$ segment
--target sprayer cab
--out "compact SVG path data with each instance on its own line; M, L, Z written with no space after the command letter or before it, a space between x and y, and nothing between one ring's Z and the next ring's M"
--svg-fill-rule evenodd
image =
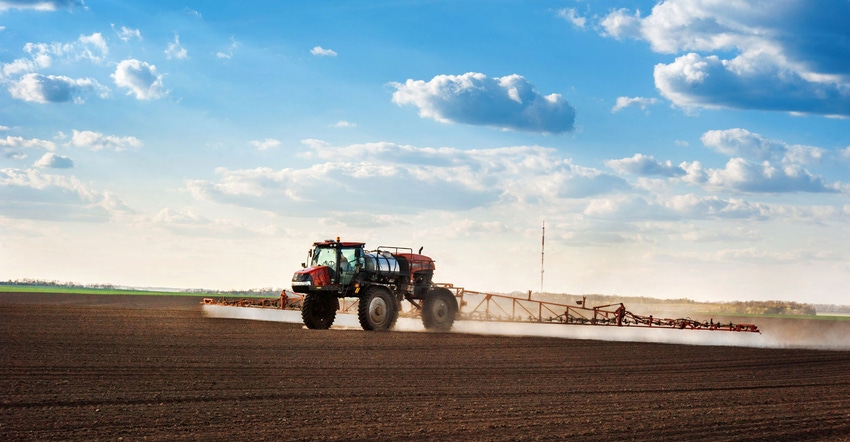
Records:
M302 269L295 272L292 281L292 290L298 293L323 292L337 293L342 296L346 295L345 287L350 286L355 274L363 268L365 252L364 243L354 242L342 242L338 240L327 240L314 243L312 249L308 252L309 264L302 264Z

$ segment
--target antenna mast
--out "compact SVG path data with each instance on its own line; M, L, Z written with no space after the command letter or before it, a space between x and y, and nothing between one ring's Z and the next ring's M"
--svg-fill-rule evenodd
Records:
M543 294L544 272L544 268L545 246L545 219L543 222L542 229L541 252L541 270L540 289L540 293Z

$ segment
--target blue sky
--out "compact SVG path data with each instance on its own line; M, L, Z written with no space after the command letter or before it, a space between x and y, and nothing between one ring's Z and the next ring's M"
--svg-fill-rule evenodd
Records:
M438 280L474 289L507 292L540 289L540 228L546 222L545 291L725 301L775 299L847 304L850 268L850 33L843 19L850 15L849 1L457 1L291 2L0 0L0 279L34 278L141 286L220 288L286 287L313 241L336 237L377 245L420 247L437 261Z

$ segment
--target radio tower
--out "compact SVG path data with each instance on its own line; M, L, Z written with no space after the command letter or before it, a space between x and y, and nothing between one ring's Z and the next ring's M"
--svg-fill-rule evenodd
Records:
M544 275L544 267L545 245L545 221L544 219L542 229L541 252L541 268L540 291L541 295L543 293Z

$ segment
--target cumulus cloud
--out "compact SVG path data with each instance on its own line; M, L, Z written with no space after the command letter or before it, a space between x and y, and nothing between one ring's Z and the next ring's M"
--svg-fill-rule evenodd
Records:
M700 161L686 162L675 165L670 161L662 162L650 156L639 153L630 158L606 160L605 165L621 174L664 177L673 182L700 186L712 191L719 190L754 193L783 193L794 192L829 193L842 191L842 183L826 183L821 176L811 173L803 165L820 163L828 151L819 147L800 145L790 145L780 140L773 140L741 128L724 130L713 130L703 133L701 140L705 146L730 158L723 168L705 168Z
M625 8L621 8L611 12L602 19L600 23L603 29L603 34L617 39L628 38L639 38L641 35L641 20L639 11L632 14Z
M490 78L483 74L470 72L462 75L439 75L428 81L408 79L405 83L390 83L396 89L391 100L398 105L412 105L418 107L420 116L445 123L453 122L494 127L502 129L547 133L562 133L574 130L575 110L560 94L541 95L524 77L517 75Z
M816 8L804 0L758 0L734 2L719 2L711 0L667 0L656 5L647 17L622 9L611 12L600 21L605 35L617 38L634 38L647 41L655 52L680 55L672 63L655 65L654 73L656 86L664 97L683 107L723 107L772 110L831 115L850 115L850 46L846 45L849 27L835 17L850 16L850 4L845 0L821 1Z
M0 138L0 153L6 158L16 160L22 160L27 158L27 154L22 150L27 149L43 149L49 151L55 150L55 145L52 141L37 139L27 139L20 137L7 136L5 139Z
M333 127L338 128L353 128L357 127L357 124L343 120L339 121L333 125Z
M638 106L641 110L645 110L649 106L657 103L659 101L655 98L635 97L618 97L615 105L612 109L612 113L620 112L619 111L631 106Z
M163 76L158 74L155 66L135 59L128 59L119 63L115 71L111 76L117 85L122 88L128 89L128 95L133 95L140 100L160 99L168 93L163 88Z
M680 166L674 166L670 160L663 163L657 160L652 156L648 156L638 153L633 156L634 157L615 160L608 160L604 163L609 167L620 173L647 176L654 176L675 177L684 175L685 171Z
M0 170L0 210L5 216L22 219L39 219L57 221L75 221L104 222L116 217L134 213L134 211L112 192L96 190L86 185L76 178L44 173L36 169L19 169L8 168Z
M35 162L35 166L41 168L55 168L59 169L68 168L72 168L74 165L73 161L68 157L49 152L42 156L39 160Z
M135 137L129 136L122 137L113 135L105 135L97 132L73 130L72 136L69 145L75 147L87 148L93 151L107 150L118 151L134 148L138 148L143 146L142 141Z
M730 190L744 192L783 193L794 192L832 193L837 191L834 185L827 185L820 176L815 175L798 165L790 165L779 168L766 161L759 163L740 158L731 158L723 169L704 169L699 162L683 163L681 166L687 173L681 178L683 182L702 185L708 188Z
M330 49L326 49L321 47L322 46L316 46L310 50L311 54L315 55L316 56L329 56L333 57L338 56L336 52Z
M22 76L19 80L11 81L8 89L13 98L29 102L44 103L61 103L66 102L83 103L87 95L97 94L101 97L106 97L109 89L99 84L96 80L89 78L74 79L66 76L43 75L35 73L31 73Z
M339 147L317 140L304 140L310 150L301 156L310 159L325 160L303 169L281 169L262 168L243 170L217 169L217 181L194 180L187 183L188 190L199 199L290 214L294 207L314 209L309 213L318 214L330 211L354 211L386 210L385 201L394 201L395 210L407 212L430 210L464 210L496 204L530 203L570 198L583 198L629 187L624 180L599 171L574 165L568 160L558 158L554 150L535 146L521 146L495 149L463 150L451 148L426 148L382 142L351 145ZM417 189L412 197L410 189ZM374 198L377 191L381 198Z
M186 59L188 56L188 51L180 43L178 34L175 34L174 41L170 42L167 46L164 52L167 59Z
M657 64L654 71L656 86L663 96L679 106L688 107L756 109L832 115L850 116L850 82L826 83L807 81L794 72L788 71L782 72L778 71L748 74L728 70L729 63L714 55L703 57L695 52L676 58L672 64Z
M25 101L41 103L55 103L68 102L83 103L88 95L96 94L102 98L109 96L109 89L90 78L73 78L61 75L42 75L38 71L52 66L54 58L60 58L71 61L86 60L98 63L102 62L108 55L108 45L100 32L89 35L81 35L76 41L69 43L26 43L23 48L30 58L20 58L4 64L0 64L0 78L6 85L13 98Z
M705 132L700 139L704 145L718 152L731 156L738 156L750 159L764 161L780 161L785 164L810 164L820 162L827 151L818 147L799 145L789 145L782 141L769 139L761 135L739 128L725 130L713 130Z
M0 138L0 152L2 152L4 157L12 159L25 159L27 155L22 152L23 149L43 149L49 151L54 151L56 147L52 141L39 139L26 139L22 137L7 136L5 139Z
M254 140L249 142L259 150L268 150L277 147L281 145L280 140L268 138L264 140Z
M95 62L103 62L108 55L109 51L108 45L104 37L99 33L94 33L90 35L81 35L76 41L69 43L62 43L58 42L50 43L25 43L24 50L42 67L50 66L54 57L59 57L71 60L89 60Z

